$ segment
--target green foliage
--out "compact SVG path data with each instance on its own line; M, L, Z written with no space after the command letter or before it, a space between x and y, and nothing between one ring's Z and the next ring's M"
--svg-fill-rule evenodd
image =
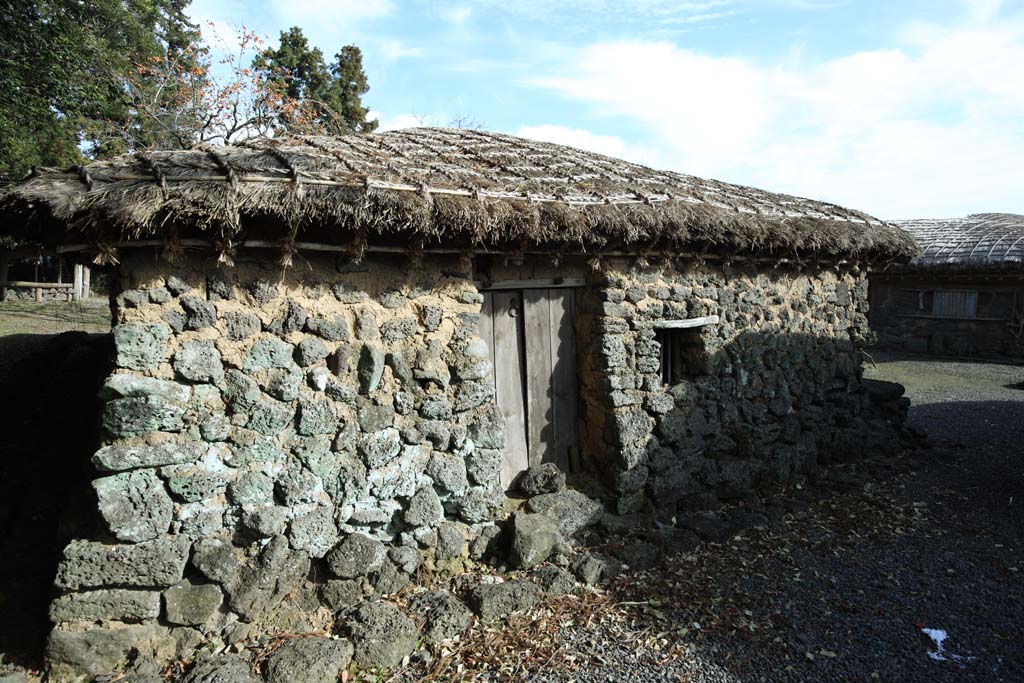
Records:
M84 154L108 154L120 151L118 142L94 137L106 122L113 121L127 125L131 115L123 77L136 64L198 40L198 32L183 14L189 0L0 0L0 89L5 94L0 100L0 175L19 178L33 165L64 166L79 162Z
M303 105L280 117L278 123L283 129L306 133L343 134L357 132L372 132L378 125L377 121L367 121L368 109L362 106L361 97L370 90L362 64L362 51L354 45L345 46L335 56L335 60L329 67L321 50L310 46L300 27L294 27L280 33L280 45L276 48L268 48L254 60L253 66L270 82L275 84L285 96Z

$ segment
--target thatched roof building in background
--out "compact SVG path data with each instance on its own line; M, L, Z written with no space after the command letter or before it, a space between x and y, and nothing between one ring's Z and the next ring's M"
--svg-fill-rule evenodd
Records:
M263 140L215 149L135 153L61 172L46 169L0 193L0 212L7 226L25 226L26 237L45 242L82 243L104 251L128 241L157 240L169 244L197 238L214 241L222 251L260 240L280 240L288 249L304 241L352 245L356 250L370 243L424 248L446 245L496 250L590 253L617 249L641 253L693 251L735 254L769 254L778 258L882 260L906 259L914 247L903 231L870 216L829 204L645 167L577 149L476 130L419 128L381 134Z
M1006 213L981 213L953 219L921 219L894 222L912 236L921 249L920 255L905 264L893 264L872 274L871 291L871 324L878 334L880 345L919 352L962 355L1024 356L1024 216Z
M1024 269L1024 215L1005 213L982 213L954 219L922 219L898 221L893 222L909 233L920 246L922 252L910 262L909 267L923 269L978 270Z

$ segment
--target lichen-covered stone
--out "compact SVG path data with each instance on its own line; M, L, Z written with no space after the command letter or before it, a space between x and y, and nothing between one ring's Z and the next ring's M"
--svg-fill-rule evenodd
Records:
M359 533L351 533L327 554L325 558L330 572L334 576L341 579L351 579L366 575L380 569L386 556L386 549L381 542Z
M173 504L162 482L152 469L123 472L94 480L93 487L97 495L100 512L111 533L120 540L136 543L153 539L167 532L172 518Z
M270 505L251 507L242 511L241 524L244 531L257 538L268 538L285 533L288 524L290 511L286 507Z
M505 448L505 424L503 416L495 404L478 413L469 426L469 436L479 448L499 450Z
M349 325L347 319L341 316L336 316L329 318L323 318L311 317L307 319L306 328L308 331L328 341L347 341L350 337Z
M376 432L358 436L358 449L363 461L367 467L373 469L384 465L394 458L398 456L401 450L401 441L398 429L389 428Z
M146 396L117 399L109 401L104 405L103 425L107 432L114 437L130 437L153 431L161 431L176 432L182 430L185 408L182 404L171 402L156 396Z
M364 309L357 314L356 321L356 338L362 341L374 341L379 339L379 329L374 311Z
M348 633L354 645L354 660L360 667L394 667L399 665L405 657L414 651L419 635L415 623L395 606L385 602L370 602L362 605L353 613L346 625Z
M242 566L240 551L234 548L230 542L217 538L205 538L195 542L192 555L191 564L209 579L223 586L230 586L234 584Z
M460 518L469 523L477 523L496 519L502 514L504 503L504 493L495 481L491 486L473 486L458 500L458 513Z
M46 656L49 682L90 680L124 667L131 658L153 658L159 661L170 661L175 657L177 648L175 640L167 628L156 624L146 624L109 628L95 627L84 630L68 630L56 629L51 632L47 643Z
M172 465L161 468L160 472L172 494L178 499L187 502L198 502L224 493L229 482L235 477L235 473L220 462L215 452L209 452L202 462L189 465Z
M288 506L292 506L323 502L325 494L321 480L311 472L292 461L276 481L275 486L276 493L281 502Z
M274 336L267 336L259 339L253 343L245 360L244 369L248 372L256 370L274 368L286 368L291 367L293 360L294 346Z
M65 548L57 573L55 584L58 588L69 590L115 586L169 586L181 580L191 544L189 539L179 536L168 536L136 544L120 545L109 545L91 541L73 540Z
M119 589L101 589L87 592L71 593L60 596L51 603L49 611L50 622L57 623L83 621L118 621L131 622L157 618L160 613L160 595L159 591Z
M333 508L319 507L306 514L295 518L291 523L289 529L289 535L292 547L306 551L312 558L322 558L339 542L339 533L334 520Z
M326 400L313 399L300 402L299 406L297 430L300 435L320 435L325 434L334 435L337 429L339 418L333 403Z
M470 481L477 486L493 487L498 485L500 472L505 458L504 452L500 450L481 448L476 448L466 459L466 470Z
M435 486L445 493L458 496L464 493L468 488L467 470L464 458L460 455L438 451L433 451L427 464L425 472L432 480Z
M173 624L191 626L205 624L217 613L221 606L224 598L221 589L215 584L195 584L187 580L179 583L164 591L163 597L166 620Z
M115 362L118 367L136 370L148 370L153 369L166 359L170 335L170 327L162 323L123 323L115 326L113 332L116 354Z
M253 406L248 424L249 428L259 433L269 436L276 436L286 427L290 426L293 422L295 414L295 407L291 404L266 398L260 400Z
M120 373L109 376L102 386L98 395L103 400L107 400L125 397L133 397L156 396L171 402L182 403L188 403L191 393L190 387L179 383L130 373Z
M188 341L183 343L174 356L173 367L178 374L187 380L195 382L207 382L218 383L224 379L224 372L220 353L212 341Z
M583 529L597 523L603 510L603 506L579 491L567 489L557 493L543 494L530 499L526 505L529 511L547 515L555 521L562 535L566 538L570 538Z
M166 465L189 463L199 459L205 451L205 447L201 444L189 442L173 442L152 446L143 445L137 446L111 445L103 447L92 456L93 466L100 471L110 472L155 467Z
M468 543L471 533L469 527L462 523L445 521L438 526L435 551L436 559L441 560L447 560L460 558L468 556Z
M269 476L261 472L246 472L237 479L229 484L228 493L233 502L240 505L253 504L265 504L273 502L274 488L274 480Z

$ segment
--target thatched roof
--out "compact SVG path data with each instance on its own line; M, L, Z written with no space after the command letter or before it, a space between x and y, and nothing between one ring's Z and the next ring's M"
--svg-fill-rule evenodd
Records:
M540 249L559 252L632 251L690 251L877 260L902 259L913 254L913 245L903 232L868 215L829 204L645 167L568 147L475 130L418 128L380 134L262 140L223 148L135 153L63 172L45 171L0 193L0 215L7 225L28 224L39 240L112 244L129 240L176 240L199 237L225 244L254 239L306 240L340 244L356 241L427 248L441 245L513 250Z
M921 254L911 261L908 267L924 269L989 270L1024 269L1024 215L1001 213L984 213L951 219L922 219L893 222L908 231L921 248Z

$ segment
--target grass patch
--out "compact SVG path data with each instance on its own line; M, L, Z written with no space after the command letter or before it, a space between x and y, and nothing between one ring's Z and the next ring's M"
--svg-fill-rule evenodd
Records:
M57 334L69 331L84 331L94 333L101 333L110 331L110 314L108 302L104 297L78 302L51 301L42 303L19 301L0 302L0 337L18 334Z

